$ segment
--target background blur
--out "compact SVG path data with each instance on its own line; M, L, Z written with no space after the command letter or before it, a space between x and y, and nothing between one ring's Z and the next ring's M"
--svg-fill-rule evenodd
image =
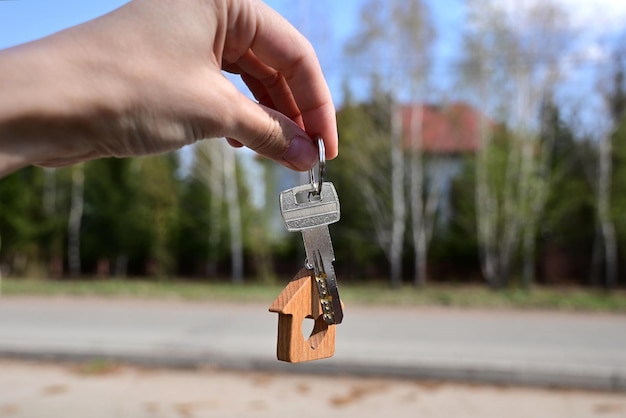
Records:
M626 105L626 7L623 2L570 0L533 1L421 0L281 1L268 1L314 43L339 108L340 157L330 163L327 178L335 183L342 203L342 221L331 227L341 281L387 281L396 288L406 281L421 286L433 281L482 282L496 288L561 283L615 288L624 285L626 237L626 139L625 113ZM130 160L105 159L59 170L29 168L0 180L0 272L11 277L177 277L269 282L294 273L303 262L300 234L286 234L280 220L276 199L280 191L307 179L224 144L223 140L211 140L170 155ZM0 48L28 41L109 11L124 2L13 1L0 3Z
M169 155L137 159L105 159L61 169L26 168L0 180L0 417L66 416L115 417L273 416L379 416L386 413L399 417L626 417L626 290L626 2L614 0L272 0L267 2L300 29L315 46L338 109L340 157L328 163L327 179L335 184L341 201L342 221L330 226L346 319L337 332L337 350L334 358L296 367L275 360L276 317L265 311L284 285L304 264L301 234L285 232L278 209L279 192L309 180L249 151L231 149L222 139L205 141ZM35 39L106 13L126 1L0 0L0 49ZM71 361L69 365L24 362L35 359Z

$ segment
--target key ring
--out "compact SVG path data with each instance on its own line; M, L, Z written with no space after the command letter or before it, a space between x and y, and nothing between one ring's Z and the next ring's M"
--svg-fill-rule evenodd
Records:
M310 183L313 189L313 194L318 196L321 194L324 177L325 168L326 164L325 151L324 141L320 136L316 136L313 140L317 142L319 152L318 163L316 164L317 168L317 183L315 180L315 166L309 170Z

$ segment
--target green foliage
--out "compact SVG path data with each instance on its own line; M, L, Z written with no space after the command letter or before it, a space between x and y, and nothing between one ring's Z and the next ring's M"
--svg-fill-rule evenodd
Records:
M534 237L539 243L537 254L538 263L543 263L545 249L557 249L571 256L568 276L560 279L581 279L587 276L591 257L595 222L594 197L587 174L594 171L595 151L590 143L575 138L574 134L562 120L556 107L548 105L544 110L544 124L537 148L550 144L551 149L546 150L551 157L545 173L535 174L546 176L539 180L547 182L547 199ZM476 168L477 161L468 155L463 173L454 181L452 195L452 220L447 230L435 237L432 248L431 260L439 264L451 259L457 264L466 265L469 272L476 271L479 249L477 241L475 196ZM505 130L499 130L490 145L485 158L489 173L488 186L498 199L503 199L510 153L513 152L514 141L520 140ZM501 231L508 219L503 207L498 207L496 228ZM518 262L513 264L513 276L517 276L521 248L516 247L514 255ZM523 206L515 210L529 210ZM584 268L576 271L575 267Z
M339 158L331 164L328 175L336 186L340 198L342 215L341 222L331 226L337 261L348 276L356 278L362 277L372 265L384 263L383 254L376 242L376 232L373 225L372 215L367 211L367 204L364 200L362 187L366 187L368 182L376 181L376 176L387 176L389 169L388 147L389 117L389 98L379 92L371 103L358 104L348 103L338 114L338 125L342 151ZM375 196L385 205L389 204L385 196Z
M104 159L85 163L85 188L81 238L82 267L84 275L169 277L177 275L199 277L226 277L230 272L229 212L223 196L213 191L198 173L219 173L220 159L194 163L183 171L175 154L137 159ZM336 254L338 275L344 283L383 277L387 271L387 261L381 246L374 213L364 199L364 187L370 187L381 215L388 215L391 205L388 187L390 169L389 142L391 98L375 85L369 102L355 103L349 98L337 116L341 145L340 157L328 166L327 178L335 183L341 200L342 221L330 227ZM67 249L67 221L70 207L71 169L45 170L31 167L0 179L0 233L2 240L0 263L4 271L16 276L61 275ZM596 166L597 151L593 142L583 140L562 120L556 107L545 107L540 147L551 141L552 150L547 177L549 192L536 235L538 265L544 262L543 253L557 248L573 266L583 266L564 279L580 279L588 275L595 229L594 191L591 185ZM467 154L463 170L452 185L450 224L436 230L428 257L429 267L435 281L468 282L480 275L476 221L476 159ZM237 175L247 274L267 283L292 274L303 258L300 234L290 234L275 241L268 221L275 210L254 205L246 182L247 168L238 162ZM622 260L626 258L626 142L626 122L613 135L613 213ZM517 138L502 129L496 136L487 152L489 187L502 197L509 154ZM265 173L267 180L275 183L268 187L269 198L277 198L277 180L272 174L275 163L268 161ZM210 237L217 237L217 248L211 248ZM412 263L410 251L406 251L406 264ZM500 213L499 228L504 226L505 218ZM446 303L450 296L441 296L441 303ZM412 245L407 232L407 248Z
M205 267L209 253L209 241L207 233L211 227L210 214L210 205L211 197L205 185L192 178L184 181L181 186L180 209L181 213L178 224L179 229L177 246L178 250L178 263L180 273L187 276L206 274Z
M613 153L612 165L613 169L612 188L612 214L619 248L622 258L626 257L626 142L626 49L621 45L614 53L611 79L612 88L607 98L614 127L613 133L611 138Z
M476 228L475 188L475 159L471 156L467 156L464 160L462 173L453 180L451 189L450 204L451 215L449 224L445 228L441 228L434 234L430 252L430 260L435 266L439 266L441 276L449 279L466 281L471 279L479 271L478 246Z
M543 246L553 245L569 251L577 257L584 257L591 253L595 223L594 195L588 174L595 173L595 165L597 153L591 144L586 141L577 140L569 127L565 125L560 116L558 108L552 106L543 110L546 112L544 134L548 131L554 138L553 156L550 170L552 174L545 212L540 232Z
M160 277L175 271L175 248L179 207L179 184L174 175L177 168L177 161L172 155L148 157L134 160L126 159L108 159L92 161L86 164L85 195L85 207L81 235L83 239L83 256L93 272L99 262L103 261L110 266L111 273L124 275L128 272L123 264L129 263L132 272L152 275Z
M626 117L624 117L612 136L613 150L613 168L612 191L612 208L613 218L615 225L618 244L622 257L626 257Z
M43 225L44 221L42 207L42 201L40 192L42 180L42 171L33 167L13 173L0 181L0 232L2 240L2 253L4 258L17 263L16 267L23 275L27 262L33 262L32 258L39 256L38 242L48 229L48 225Z
M121 257L127 257L132 260L145 256L144 249L149 241L146 230L146 223L142 225L139 221L139 214L142 203L137 192L140 186L134 170L133 160L112 158L88 162L85 166L85 201L82 228L82 253L87 265L94 266L101 259L106 258L112 262Z
M179 212L179 185L175 177L177 162L173 155L147 157L134 162L138 164L137 171L137 176L140 186L136 192L141 203L137 207L137 217L140 224L149 237L148 252L148 273L158 276L164 276L170 274L174 267L174 250L171 243L176 241L176 232L175 226L178 220Z

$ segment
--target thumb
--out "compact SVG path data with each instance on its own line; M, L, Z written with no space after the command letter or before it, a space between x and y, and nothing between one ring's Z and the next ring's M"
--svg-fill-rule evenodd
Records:
M228 132L228 136L245 146L292 169L299 171L307 171L316 163L319 152L311 139L302 128L282 113L262 105L255 103L241 94L235 106L236 113L232 132Z

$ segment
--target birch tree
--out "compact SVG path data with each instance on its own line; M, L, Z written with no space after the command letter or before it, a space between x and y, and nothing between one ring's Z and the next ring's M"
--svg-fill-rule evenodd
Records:
M613 185L613 178L616 173L613 166L613 160L619 157L614 149L614 143L621 139L619 134L622 132L626 116L626 49L617 48L613 54L609 79L609 85L605 87L603 94L605 113L609 115L608 126L601 130L598 147L598 167L596 187L596 205L598 221L596 225L596 247L593 254L603 255L604 267L604 286L610 290L617 285L618 269L618 256L617 233L613 215L611 211L613 206L612 191L618 187ZM623 213L619 213L615 218L623 217Z
M596 235L597 239L595 245L600 246L601 249L598 254L604 254L605 278L605 286L608 288L614 288L617 278L617 247L615 227L611 215L611 200L612 158L613 150L610 130L605 129L599 139L599 154L596 193L597 226Z
M391 175L386 190L390 190L391 216L375 219L378 224L377 229L389 236L386 252L390 263L391 286L398 287L402 281L402 260L404 249L404 241L407 224L407 182L423 182L408 189L410 193L417 193L422 190L424 176L420 158L412 158L406 163L407 155L400 109L401 100L415 100L419 90L420 82L426 72L427 52L434 35L428 8L422 0L394 0L390 1L367 0L361 10L361 29L347 47L348 54L369 61L362 66L371 68L371 75L380 80L386 80L383 87L390 92L391 98L389 153L391 164ZM411 215L416 231L413 235L420 250L416 250L416 262L418 266L425 266L425 262L417 261L425 252L419 231L423 221L420 197L411 194L412 209L416 209L415 205L421 206ZM421 152L419 146L413 149L414 153ZM416 268L417 275L426 273ZM381 176L381 173L372 173L371 176ZM385 196L376 196L379 200ZM382 224L384 218L387 222Z
M217 275L217 269L219 258L219 249L221 244L222 216L222 210L224 199L224 169L221 156L223 145L216 141L201 141L194 146L194 160L191 175L207 188L210 194L209 219L210 220L207 239L208 243L208 257L207 274L213 277Z
M71 203L68 224L68 266L70 275L75 277L81 274L80 235L84 204L84 164L82 163L72 167L72 174Z
M241 211L241 203L239 193L239 184L237 180L236 159L235 150L229 146L223 145L224 182L226 203L228 212L231 259L231 277L234 284L243 284L244 276L243 232L242 226Z
M202 141L195 145L195 155L191 175L207 187L210 193L210 223L208 232L209 252L209 274L214 276L217 272L217 265L219 258L219 252L222 241L222 228L223 210L226 205L228 218L231 256L231 277L234 284L243 282L244 269L243 230L240 206L239 185L237 180L236 159L235 151L222 141L214 140Z
M532 282L534 275L534 259L537 224L547 197L549 153L551 149L550 141L539 142L538 128L540 124L535 117L540 111L542 101L554 90L559 77L559 56L566 51L569 28L565 11L554 2L533 2L515 3L515 10L507 9L505 2L467 0L469 16L465 40L465 54L462 61L462 77L475 95L483 112L497 115L503 125L509 127L507 137L506 156L498 173L490 162L494 136L493 125L484 115L481 124L481 143L476 156L476 205L478 237L483 274L488 283L494 287L500 287L507 284L516 250L521 246L523 250L525 281ZM503 178L500 186L496 177Z
M410 105L408 112L408 137L410 153L409 158L409 189L413 244L415 265L414 272L414 285L419 286L425 285L427 280L427 262L428 250L435 226L437 213L442 196L442 167L437 168L437 164L444 163L433 156L431 160L431 170L428 169L423 150L423 129L424 105L419 103Z
M2 286L3 270L3 266L1 260L0 263L0 298L2 295ZM0 253L1 255L2 245L2 237L0 233Z
M46 216L51 216L54 214L56 207L56 194L57 189L56 180L56 168L43 168L44 175L43 202L43 211Z
M404 154L401 130L401 114L396 106L392 106L391 117L391 187L392 207L391 232L389 254L391 271L390 275L392 287L400 287L402 280L402 260L406 222L405 183Z

